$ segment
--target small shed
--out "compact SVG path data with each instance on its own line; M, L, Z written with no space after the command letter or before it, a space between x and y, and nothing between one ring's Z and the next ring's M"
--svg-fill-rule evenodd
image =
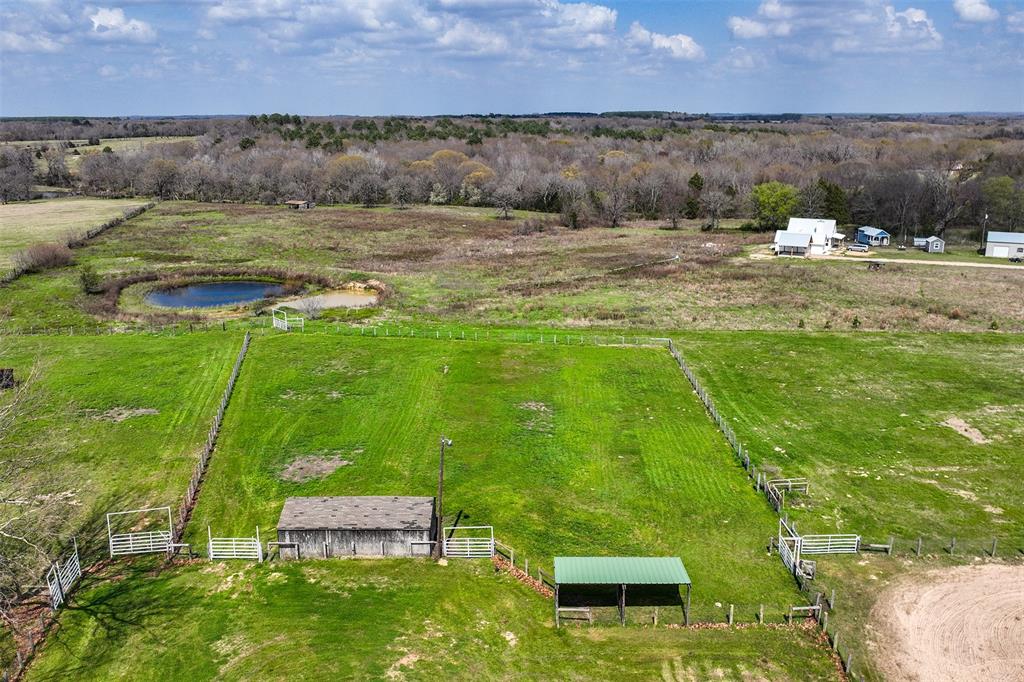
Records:
M945 247L945 241L941 238L936 236L932 236L925 239L924 242L923 250L929 253L944 253Z
M797 233L786 230L778 230L775 235L774 248L776 255L788 255L804 257L808 255L811 249L812 235L803 233Z
M304 200L293 199L283 202L288 208L298 210L305 210L313 208L314 205L312 201Z
M560 611L565 610L561 603L580 604L582 600L597 598L600 606L600 593L577 588L614 588L620 623L624 625L626 617L627 589L636 596L638 604L681 605L685 624L689 623L691 581L680 557L554 557L555 605L556 627L560 617ZM681 597L679 588L682 584L686 586L685 602ZM580 607L569 606L569 611Z
M277 527L277 536L282 558L376 557L387 556L428 556L431 552L431 541L436 540L435 500L431 497L379 496L339 496L335 497L290 497L286 499Z
M868 226L858 228L856 236L856 242L870 246L888 246L890 243L891 235L886 231L879 228Z
M989 231L987 237L985 251L985 256L1000 258L1020 258L1024 257L1024 232L1019 233L1011 232Z

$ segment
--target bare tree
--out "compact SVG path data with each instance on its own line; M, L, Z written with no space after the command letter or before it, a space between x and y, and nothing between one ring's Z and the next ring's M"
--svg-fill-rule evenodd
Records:
M322 316L325 305L324 300L322 296L314 296L300 300L295 306L298 310L304 314L307 319L314 320L318 319Z

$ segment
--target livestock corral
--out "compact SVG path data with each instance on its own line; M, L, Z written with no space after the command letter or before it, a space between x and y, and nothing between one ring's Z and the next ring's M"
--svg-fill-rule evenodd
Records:
M1 392L0 462L27 461L2 479L6 521L29 500L53 541L34 556L1 647L7 668L28 679L281 679L449 677L459 679L906 679L915 674L1019 671L1019 648L1012 647L1024 551L1024 502L1019 479L1024 449L1024 344L1015 332L1024 321L1011 299L1022 273L904 265L873 274L844 262L764 263L744 257L757 237L734 231L660 230L648 226L525 234L483 209L288 209L166 202L76 248L72 264L24 275L0 289L6 312L0 365L14 369L11 387ZM378 293L364 308L300 309L304 324L280 326L266 301L168 313L145 302L154 285L233 278L279 282L289 295L311 297L348 286ZM684 586L607 590L602 577L561 601L567 618L556 618L555 557L678 557ZM903 300L904 316L886 323L887 305L853 297L860 286ZM803 281L797 310L781 310L759 287L787 287ZM929 623L946 606L969 628ZM827 303L810 295L817 279L833 283ZM953 640L970 658L944 667ZM100 279L90 294L82 270Z

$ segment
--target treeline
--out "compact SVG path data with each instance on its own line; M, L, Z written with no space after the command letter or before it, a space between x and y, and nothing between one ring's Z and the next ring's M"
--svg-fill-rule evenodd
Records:
M752 121L721 125L703 120L684 122L655 117L632 119L608 117L533 119L494 116L449 118L311 118L288 114L268 114L239 119L207 119L208 131L188 141L151 144L129 152L85 153L70 173L66 148L59 144L30 148L10 146L0 149L0 200L28 197L33 183L69 186L84 193L107 196L150 195L166 198L274 203L295 197L325 203L415 203L491 205L504 212L517 208L558 213L569 226L618 225L630 217L664 220L698 219L711 228L723 217L747 218L754 229L775 229L791 215L833 218L844 224L872 224L898 235L942 233L951 226L978 226L987 214L989 228L1024 229L1024 141L1001 133L1018 129L1019 119L932 124L924 121L875 122L861 119L800 121L774 126Z

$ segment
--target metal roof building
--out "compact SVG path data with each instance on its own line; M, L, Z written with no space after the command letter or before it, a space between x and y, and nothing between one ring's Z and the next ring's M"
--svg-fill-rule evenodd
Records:
M1024 257L1024 233L1010 232L990 231L987 235L985 250L985 256L1000 258L1019 258Z
M812 237L812 234L794 232L783 230L778 230L775 235L774 248L777 255L793 255L806 256L810 250Z
M434 497L372 496L341 496L337 497L290 497L286 499L277 527L282 558L354 556L416 556L430 554L430 542L437 538Z
M688 623L690 601L691 581L681 559L677 557L554 557L555 604L556 626L562 609L559 604L559 597L562 586L617 586L616 599L621 623L625 625L626 592L627 586L673 586L686 585L686 597L683 605L684 621Z

